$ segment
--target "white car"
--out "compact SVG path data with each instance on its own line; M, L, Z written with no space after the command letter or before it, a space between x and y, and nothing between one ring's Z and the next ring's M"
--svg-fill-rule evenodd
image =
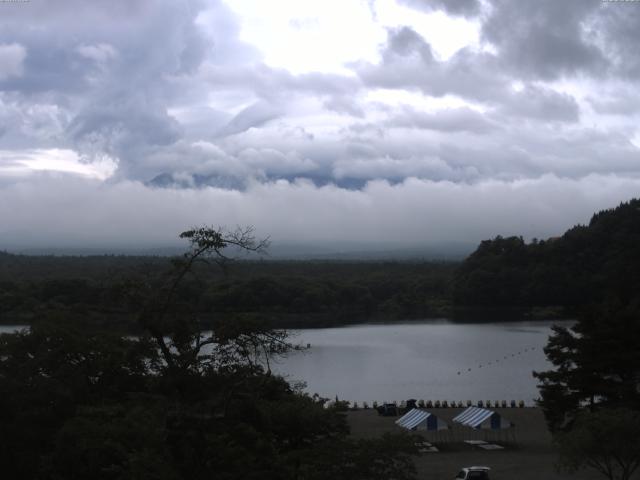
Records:
M490 480L489 474L490 468L485 466L472 466L470 467L466 467L461 470L455 478L457 480Z

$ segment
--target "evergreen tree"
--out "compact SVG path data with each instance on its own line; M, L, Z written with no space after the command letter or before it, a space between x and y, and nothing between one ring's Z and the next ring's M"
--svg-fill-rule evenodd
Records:
M555 431L570 427L572 420L581 409L597 410L602 407L623 407L640 410L640 316L635 305L622 306L618 301L601 307L590 309L575 326L569 328L556 326L545 349L546 355L555 368L545 372L534 372L534 376L540 380L541 399L538 404L543 408L550 429Z

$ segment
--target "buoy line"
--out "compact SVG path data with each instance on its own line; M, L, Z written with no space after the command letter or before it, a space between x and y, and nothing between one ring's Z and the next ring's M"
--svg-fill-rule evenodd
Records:
M488 362L484 364L480 362L476 368L481 368L491 366L500 363L505 360L511 357L516 357L517 355L521 355L525 353L531 352L536 350L535 346L531 347L528 347L524 349L517 352L505 355L501 359L499 358L495 360ZM464 371L462 370L457 371L457 375L461 375ZM471 372L473 368L469 367L465 372Z

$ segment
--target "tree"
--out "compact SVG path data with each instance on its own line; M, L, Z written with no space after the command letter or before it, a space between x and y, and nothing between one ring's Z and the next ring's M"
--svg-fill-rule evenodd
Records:
M141 332L134 336L116 335L93 329L67 313L45 316L26 331L0 337L0 459L5 477L16 479L126 480L233 479L318 479L319 468L331 467L335 478L412 479L415 475L409 455L416 449L408 436L399 442L383 440L356 441L349 437L345 416L335 408L325 408L325 400L309 396L270 371L270 359L275 355L284 355L297 347L289 342L286 331L269 329L258 317L229 319L215 323L211 331L204 331L199 317L181 292L187 281L197 281L202 268L208 264L226 267L229 259L223 250L232 246L242 251L260 251L267 243L255 240L251 229L239 229L232 233L205 227L187 231L180 235L191 243L189 251L173 261L171 269L161 276L137 278L127 282L126 298L136 308Z
M84 405L108 404L115 405L125 401L134 392L143 395L151 390L155 375L153 366L157 360L156 350L142 339L135 340L114 335L107 332L90 331L78 328L77 319L50 313L30 326L29 330L0 336L0 446L0 463L6 476L15 479L36 479L55 444L57 435L67 422L74 418Z
M624 409L603 409L595 412L583 411L577 416L571 430L556 437L556 442L559 448L561 468L574 472L582 468L589 468L594 469L610 480L629 480L640 464L640 412Z
M545 348L545 353L556 369L543 372L534 372L534 376L540 380L541 406L551 430L556 431L570 426L571 420L583 409L595 410L602 407L623 407L640 410L640 323L640 316L636 307L629 305L624 306L616 301L606 305L592 308L572 327L553 327L554 332Z
M203 335L199 320L188 302L180 302L178 293L184 282L190 277L197 277L197 266L213 264L225 270L230 259L223 251L230 247L242 252L263 252L268 246L268 240L256 240L252 227L239 228L232 232L210 227L199 227L181 233L180 238L189 240L190 248L183 255L172 260L172 267L162 278L133 285L133 297L138 303L138 322L156 344L164 362L167 372L173 375L200 371L219 359L211 350L219 346L226 347L216 352L234 356L237 362L239 354L244 354L247 362L257 361L256 355L269 355L277 353L284 353L292 346L284 342L285 335L281 332L268 334L265 330L259 332L237 329L231 337L226 329L216 328L208 335ZM243 346L235 345L235 351L231 354L229 347L230 340L238 340ZM254 348L251 352L247 345L252 339ZM210 351L203 354L208 346Z

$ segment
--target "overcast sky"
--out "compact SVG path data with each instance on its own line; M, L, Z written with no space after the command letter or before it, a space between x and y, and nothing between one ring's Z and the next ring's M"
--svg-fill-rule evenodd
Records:
M427 245L451 241L475 242L498 235L555 236L576 223L586 223L595 210L611 207L640 193L640 2L588 0L135 0L33 0L26 2L0 2L0 248L44 246L156 246L173 244L177 233L193 225L254 225L258 233L280 243L358 242Z

